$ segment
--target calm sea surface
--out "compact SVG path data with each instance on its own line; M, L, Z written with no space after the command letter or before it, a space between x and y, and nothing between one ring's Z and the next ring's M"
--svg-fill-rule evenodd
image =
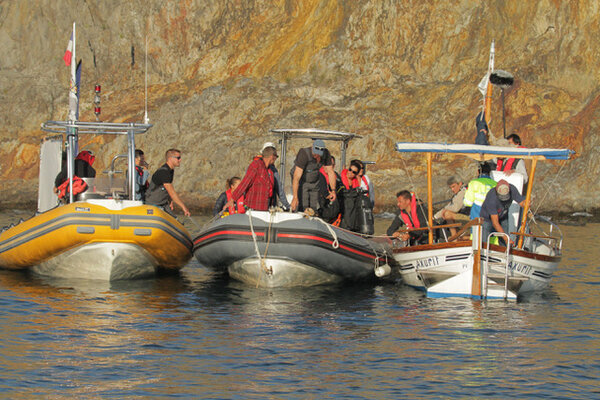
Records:
M399 283L330 286L298 289L256 289L219 276L191 261L179 275L113 283L57 279L0 270L0 397L13 399L34 398L263 398L284 399L361 398L388 399L411 398L514 398L579 399L600 398L600 224L563 227L565 255L550 290L512 302L459 299L427 299L421 293ZM7 210L0 217L2 224L29 215ZM380 227L390 221L378 221Z

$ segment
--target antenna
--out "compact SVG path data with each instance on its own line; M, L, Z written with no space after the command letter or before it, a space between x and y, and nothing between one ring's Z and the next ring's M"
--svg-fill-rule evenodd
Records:
M146 124L150 123L149 122L147 107L147 64L148 44L148 37L146 34L145 49L145 104L144 119L144 123Z

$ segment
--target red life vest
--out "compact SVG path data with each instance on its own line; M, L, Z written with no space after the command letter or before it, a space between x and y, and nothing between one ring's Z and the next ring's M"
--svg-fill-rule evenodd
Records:
M349 180L347 175L348 169L343 169L341 172L341 179L343 184L347 190L348 190L352 188L356 188L360 186L360 182L357 178L353 178L351 182Z
M234 204L238 203L237 204L237 210L235 206L230 206L228 210L230 215L238 213L241 214L245 213L244 198L243 194ZM226 192L227 201L229 202L232 198L232 193L231 189L227 189Z
M329 187L330 189L329 181L329 177L327 173L325 172L324 167L321 167L319 170L319 171L324 177L326 181L328 189Z
M73 196L83 192L88 188L87 184L80 178L76 176L73 176ZM61 199L65 198L69 192L69 181L68 179L57 187L58 193L58 198Z
M497 171L502 171L504 172L512 170L513 165L517 159L513 158L508 158L504 164L504 159L499 158L497 164ZM518 146L518 148L525 148L525 146Z
M404 210L400 210L400 215L405 224L409 228L420 228L420 222L418 218L417 211L417 203L416 198L414 193L411 193L411 204L410 217Z

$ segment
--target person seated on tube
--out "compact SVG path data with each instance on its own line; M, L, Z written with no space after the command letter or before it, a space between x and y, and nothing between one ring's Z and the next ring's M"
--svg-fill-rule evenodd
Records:
M227 208L227 202L232 199L232 193L239 185L241 181L241 177L234 176L226 180L226 191L222 192L218 198L215 204L213 211L213 217L221 213L221 212L225 215L240 213L245 213L244 200L243 196L240 197L237 202L234 202L232 207Z

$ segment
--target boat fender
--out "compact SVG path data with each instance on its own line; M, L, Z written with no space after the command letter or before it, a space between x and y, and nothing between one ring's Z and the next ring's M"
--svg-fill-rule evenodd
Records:
M374 271L376 276L379 278L385 277L391 273L391 268L387 263L376 267Z

